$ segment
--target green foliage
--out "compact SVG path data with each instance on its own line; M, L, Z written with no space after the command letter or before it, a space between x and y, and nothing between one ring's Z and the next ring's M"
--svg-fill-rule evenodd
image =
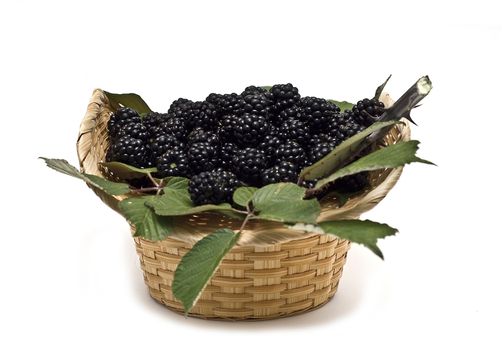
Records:
M393 235L398 231L398 230L387 225L367 220L363 221L359 220L341 220L339 221L329 221L320 223L319 226L328 234L333 234L341 238L349 240L356 243L362 244L368 248L383 260L383 255L377 244L377 239Z
M397 123L397 121L389 121L375 123L361 132L344 141L319 161L308 167L303 169L299 177L309 180L312 180L325 177L329 175L352 156L354 151L367 136L380 129Z
M257 188L253 187L239 187L234 191L233 196L233 201L237 204L243 207L247 207L248 204L251 200L254 194L257 190Z
M355 104L345 101L339 101L331 99L328 100L328 101L338 106L342 112L346 110L351 110L354 105Z
M99 189L110 195L121 195L130 192L130 189L128 184L109 181L105 179L95 175L87 174L82 173L63 159L51 159L40 157L40 159L43 159L48 167L59 172L82 180L86 182L86 183Z
M145 205L145 202L155 196L142 196L140 197L134 197L125 199L119 202L119 207L122 213L130 223L134 225L136 229L135 236L140 236L153 241L161 240L163 239L173 232L173 227L172 218L159 216L153 211L153 209Z
M175 297L182 302L186 313L189 311L197 301L205 287L217 269L225 255L234 245L237 242L239 235L233 231L228 229L219 229L198 241L189 252L183 256L174 274L174 278L172 286L172 290Z
M111 105L114 109L118 109L122 106L131 108L135 110L140 114L145 114L152 111L151 110L145 101L138 94L132 93L117 94L104 91L109 100Z
M146 176L144 175L151 174L157 172L157 170L155 167L149 168L143 168L145 169L135 167L124 163L118 162L103 162L102 164L111 171L115 175L121 179L127 180L141 178Z
M385 147L371 153L338 170L329 176L318 181L315 187L320 188L334 181L339 178L361 172L387 168L395 168L413 162L419 162L429 164L434 164L426 160L420 158L415 155L418 149L419 142L413 139L412 141L402 142Z

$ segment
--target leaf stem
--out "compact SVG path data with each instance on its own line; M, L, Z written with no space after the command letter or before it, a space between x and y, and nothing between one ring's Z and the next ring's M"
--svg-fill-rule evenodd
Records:
M147 175L148 177L157 188L160 187L159 183L154 179L150 172L148 172Z

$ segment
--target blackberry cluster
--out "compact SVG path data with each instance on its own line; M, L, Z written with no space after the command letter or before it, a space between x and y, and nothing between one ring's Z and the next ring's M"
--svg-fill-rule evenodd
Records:
M268 88L248 86L240 94L234 93L224 94L210 93L204 101L196 101L180 98L173 102L166 113L149 112L144 118L131 108L120 108L111 115L108 124L110 144L105 160L123 162L139 168L157 167L156 177L182 176L190 179L189 190L192 200L196 204L231 202L231 196L236 187L245 185L258 187L277 182L297 182L300 171L305 167L317 162L346 139L363 130L377 119L385 111L382 103L372 99L362 99L352 109L341 112L337 105L325 99L314 97L301 97L297 88L291 84L278 84ZM339 179L335 184L339 190L356 191L367 185L367 177L364 173ZM301 186L310 187L315 186L315 181L304 182Z

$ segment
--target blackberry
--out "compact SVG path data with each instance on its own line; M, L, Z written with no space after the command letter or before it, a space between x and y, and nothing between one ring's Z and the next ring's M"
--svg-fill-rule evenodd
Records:
M189 131L186 119L182 117L171 117L166 120L160 124L157 135L162 134L170 134L181 140L185 139Z
M310 148L312 148L319 144L324 143L329 143L332 148L336 147L340 142L337 138L329 134L325 133L318 133L320 134L315 134L311 135L308 146Z
M267 93L269 92L265 89L261 87L257 87L257 86L252 85L247 87L246 87L244 91L241 94L241 96L245 97L245 96L249 95L262 94Z
M338 114L334 119L330 120L329 132L330 136L341 142L348 138L365 129L365 127L360 125L354 121L351 114L346 112Z
M287 108L280 112L274 119L275 123L278 125L282 124L285 121L289 119L294 119L302 121L306 121L306 116L304 111L301 107L297 106L294 106Z
M271 107L274 102L264 94L248 94L243 97L244 101L243 111L246 113L260 114L258 115L268 116Z
M185 98L178 98L178 99L172 102L169 108L168 113L171 114L176 113L176 110L180 107L189 103L193 103L192 101Z
M333 148L333 145L328 142L321 142L323 143L319 143L309 150L309 160L311 164L312 164L316 162L325 156L329 153L330 153Z
M237 127L237 116L233 115L226 115L221 119L219 128L218 129L218 134L221 140L225 142L233 142L234 140L234 134Z
M352 115L355 122L366 127L374 123L378 117L382 115L385 109L384 104L376 99L368 99L366 98L362 100L357 102L357 104L353 106L352 111L348 112L353 114Z
M307 163L307 158L304 150L301 145L294 141L290 140L285 143L279 146L276 151L276 159L280 161L287 161L292 163L301 168Z
M188 190L193 203L196 205L211 204L232 203L232 194L239 185L239 181L233 173L221 170L214 171L206 171L194 176L190 179Z
M332 188L341 192L347 193L358 192L362 190L369 185L368 171L359 173L343 177L336 180Z
M247 114L237 117L234 132L233 134L235 142L243 147L250 146L254 146L258 144L270 130L270 125L265 117L260 115L254 114Z
M296 104L300 100L300 96L297 88L292 85L293 84L287 83L289 84L279 84L272 86L270 92L272 93L274 100L274 109L276 113L278 113L283 110Z
M300 99L300 105L305 113L305 117L311 129L316 131L325 130L329 125L331 119L333 119L336 114L340 112L340 108L334 104L329 102L325 99L313 97L305 97Z
M275 162L276 152L277 149L283 142L280 138L272 133L265 136L263 140L259 145L258 148L264 151L266 157L269 164L270 163L271 164Z
M174 147L166 152L157 159L157 164L158 176L162 178L170 176L181 176L186 177L190 175L190 171L188 163L187 155L182 149L178 147Z
M222 168L226 169L227 170L231 170L233 167L233 160L238 149L236 145L232 143L225 143L221 146L220 151L220 160Z
M310 139L310 131L308 125L300 120L294 119L288 119L279 127L278 132L279 137L284 140L292 140L297 142L301 144L306 144Z
M162 134L150 140L150 148L153 156L155 160L169 150L175 148L173 147L183 148L185 147L184 143L178 140L174 135L170 134Z
M209 171L215 169L218 165L218 148L206 142L201 142L193 144L188 148L187 155L190 167L193 173L198 173L204 171L204 170Z
M276 165L272 166L272 167L265 170L262 175L262 181L263 185L274 183L283 182L291 182L296 183L298 179L298 167L294 164L290 162L285 161L281 161Z
M210 131L207 131L199 127L194 129L190 132L190 133L187 138L187 142L189 146L195 143L203 142L207 142L212 145L214 146L218 146L220 141L218 134L215 133Z
M154 135L158 133L159 133L159 127L162 122L168 119L168 115L163 113L151 112L149 112L142 120L143 125L147 128L149 135Z
M233 167L235 172L240 179L249 185L259 185L261 178L261 174L267 166L267 160L264 151L257 149L249 147L241 150L238 150L234 156L233 161Z
M229 114L238 114L242 113L244 104L243 97L235 93L229 94L221 94L211 93L205 100L213 105L214 105L219 115L221 116Z
M133 138L127 135L121 137L111 144L108 150L106 157L106 161L116 161L121 162L140 168L150 167L152 166L150 149L147 146L143 140Z
M191 108L187 112L186 117L189 123L191 128L200 127L206 130L214 130L217 126L218 117L216 108L211 104L207 102L195 102L191 104Z
M187 115L190 111L194 102L190 100L182 98L179 98L172 103L168 111L168 115L171 117L180 117L184 119L188 119Z
M124 126L120 129L117 135L118 138L125 136L129 136L133 138L140 139L144 141L145 141L149 138L149 134L148 130L146 126L139 122L130 122Z
M109 120L107 124L108 130L109 135L113 138L117 137L120 130L126 125L130 123L141 123L141 119L138 113L134 110L130 108L125 107L119 108L116 112L111 115Z

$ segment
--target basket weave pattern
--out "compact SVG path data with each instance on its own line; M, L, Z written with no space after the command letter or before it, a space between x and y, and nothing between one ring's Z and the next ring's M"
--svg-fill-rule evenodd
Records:
M351 242L333 236L292 230L279 223L258 221L249 224L237 244L228 253L189 314L200 318L237 320L250 319L270 319L304 312L325 304L336 292ZM152 297L173 311L183 312L182 306L173 296L171 289L174 272L183 255L201 238L220 227L237 228L236 223L227 217L212 212L174 218L177 229L171 236L161 241L152 242L141 238L134 238L145 282ZM86 114L81 124L77 147L81 170L87 173L113 179L117 177L102 164L108 147L107 121L114 108L102 90L96 89L93 94ZM338 219L354 219L380 202L400 177L402 168L370 172L371 188L358 196L350 199L342 208L338 207L337 200L327 195L321 202L322 209L319 221ZM409 139L409 125L396 125L386 136L383 144L390 144ZM111 196L95 188L91 188L111 208L117 210L117 204L125 196Z

